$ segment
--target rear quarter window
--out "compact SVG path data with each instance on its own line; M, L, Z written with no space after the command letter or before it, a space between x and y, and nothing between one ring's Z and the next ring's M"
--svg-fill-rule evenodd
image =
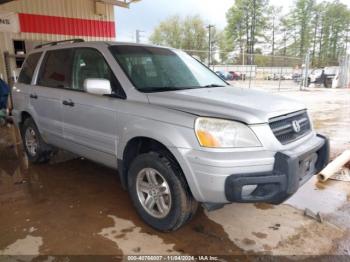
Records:
M32 79L36 68L40 58L42 54L42 52L38 52L40 53L34 53L28 56L23 65L18 80L19 83L27 84L31 84Z

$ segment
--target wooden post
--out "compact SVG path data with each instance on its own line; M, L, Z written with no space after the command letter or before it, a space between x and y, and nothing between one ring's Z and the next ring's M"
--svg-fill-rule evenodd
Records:
M10 60L11 56L10 56L9 52L5 51L4 54L4 58L6 74L7 82L10 88L9 96L8 101L9 116L13 115L12 114L13 104L12 90L14 83L14 79L12 79L11 71Z

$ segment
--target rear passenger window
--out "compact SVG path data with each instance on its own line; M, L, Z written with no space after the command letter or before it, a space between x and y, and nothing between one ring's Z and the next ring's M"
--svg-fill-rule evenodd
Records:
M46 53L44 61L42 64L37 84L41 86L51 87L58 88L70 88L72 84L72 75L71 73L72 69L73 49L58 49L60 50L49 51Z
M31 84L32 78L37 65L42 53L43 52L38 52L40 53L35 53L28 56L23 65L18 80L19 83L27 84Z

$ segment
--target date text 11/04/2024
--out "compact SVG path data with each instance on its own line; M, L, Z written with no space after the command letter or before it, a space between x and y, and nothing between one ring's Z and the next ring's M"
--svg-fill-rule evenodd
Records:
M142 255L138 256L127 256L127 261L218 261L219 259L218 257L214 256L203 255L197 256L191 256L171 255L164 255L166 256L158 255L153 256L145 255Z

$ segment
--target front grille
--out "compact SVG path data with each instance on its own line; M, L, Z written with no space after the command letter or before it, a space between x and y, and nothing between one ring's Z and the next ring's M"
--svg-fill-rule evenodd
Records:
M287 144L296 140L308 134L311 130L311 125L306 111L301 111L293 113L269 119L269 125L277 139L283 144Z

